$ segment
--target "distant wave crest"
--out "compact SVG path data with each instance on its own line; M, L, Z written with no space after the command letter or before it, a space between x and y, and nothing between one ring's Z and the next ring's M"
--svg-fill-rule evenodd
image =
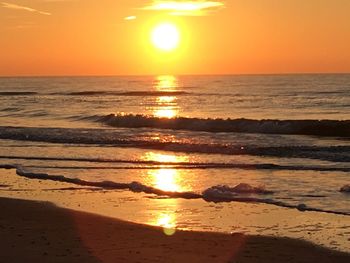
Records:
M18 92L10 91L2 91L4 92L0 92L0 96L21 96L30 95L34 95L38 94L37 92L23 91Z
M94 121L103 123L107 125L115 127L136 128L142 128L142 127L163 129L182 130L196 131L213 132L226 132L249 133L305 135L327 136L350 137L350 120L269 120L238 119L209 119L179 117L173 118L164 118L142 115L120 115L111 114L104 116L95 116L85 117L85 119L89 119Z
M59 95L80 96L176 96L190 94L189 92L183 91L125 91L127 92L119 91L77 91L79 92L59 93L54 93L51 95Z

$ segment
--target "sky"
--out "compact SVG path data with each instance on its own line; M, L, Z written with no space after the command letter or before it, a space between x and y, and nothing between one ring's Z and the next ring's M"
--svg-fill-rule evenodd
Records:
M266 0L184 1L120 0L0 0L0 76L109 75L210 74L271 74L294 73L350 73L350 0ZM174 25L178 31L179 40L175 49L163 51L152 42L152 32L160 25L165 23Z

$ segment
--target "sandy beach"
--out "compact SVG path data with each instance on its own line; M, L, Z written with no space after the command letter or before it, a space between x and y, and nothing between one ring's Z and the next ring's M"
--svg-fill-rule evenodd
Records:
M0 203L1 214L0 219L1 246L2 250L0 262L321 262L349 262L350 255L325 249L303 241L283 238L248 236L237 234L228 235L224 234L186 231L178 231L172 236L166 236L161 228L131 223L87 213L59 208L50 203L1 198Z

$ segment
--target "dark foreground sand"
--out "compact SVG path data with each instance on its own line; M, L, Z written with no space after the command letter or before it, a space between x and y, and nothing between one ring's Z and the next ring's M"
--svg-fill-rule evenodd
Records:
M350 255L332 251L305 242L289 239L282 239L265 237L245 236L240 234L228 235L221 234L178 231L172 236L166 236L161 228L140 225L117 220L96 215L59 208L49 203L26 201L12 199L0 198L0 262L121 262L315 262L319 263L328 262L350 262Z

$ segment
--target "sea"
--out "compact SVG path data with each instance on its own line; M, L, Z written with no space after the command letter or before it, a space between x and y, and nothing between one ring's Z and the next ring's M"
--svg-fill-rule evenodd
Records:
M143 198L175 199L185 203L197 199L209 204L246 203L257 205L266 205L304 212L350 216L350 74L301 74L297 75L257 75L131 76L71 77L0 77L0 167L16 170L17 176L33 180L46 180L90 187L103 191L117 191L130 196L144 194Z

